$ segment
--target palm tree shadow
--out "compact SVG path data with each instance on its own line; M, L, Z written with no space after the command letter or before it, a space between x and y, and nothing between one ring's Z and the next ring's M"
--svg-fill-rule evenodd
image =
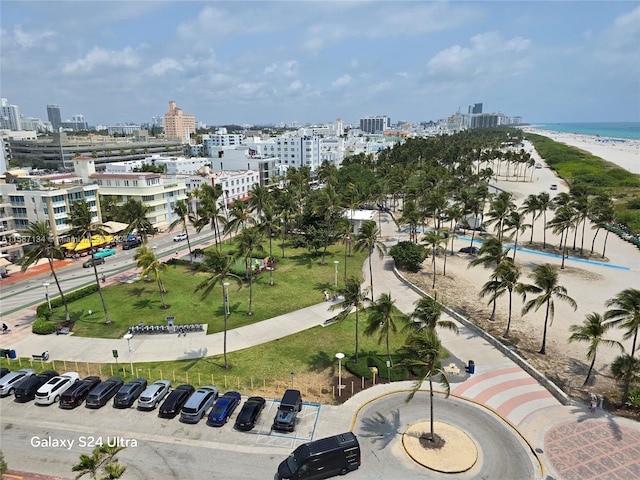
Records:
M318 352L309 359L308 364L312 371L320 372L333 365L333 358L323 351Z
M148 293L146 288L142 287L136 287L129 290L128 295L132 297L140 297L144 294Z
M398 409L390 413L390 419L378 412L371 417L363 418L361 429L362 431L361 436L370 438L373 444L378 443L380 444L379 450L385 449L398 433L400 425L400 414Z
M135 309L151 309L158 308L159 301L157 300L146 299L142 299L133 303L132 306Z

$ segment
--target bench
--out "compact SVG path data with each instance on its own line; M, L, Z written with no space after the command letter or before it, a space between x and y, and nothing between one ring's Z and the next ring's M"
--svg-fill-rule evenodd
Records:
M48 351L47 351L40 354L33 354L32 357L33 361L48 361L49 359L49 355Z

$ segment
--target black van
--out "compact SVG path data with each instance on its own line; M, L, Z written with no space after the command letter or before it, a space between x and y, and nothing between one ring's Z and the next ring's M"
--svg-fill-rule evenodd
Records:
M287 431L292 432L295 427L297 413L302 410L302 398L299 390L287 389L284 394L277 411L272 427L274 430Z
M359 443L356 436L351 432L341 434L300 445L278 467L278 479L305 480L313 480L324 479L338 475L344 475L349 472L358 469L361 463L361 455Z

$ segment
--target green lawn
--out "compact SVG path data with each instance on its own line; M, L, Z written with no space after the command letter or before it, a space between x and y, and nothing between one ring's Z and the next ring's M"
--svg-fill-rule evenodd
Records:
M165 316L174 316L177 324L192 323L208 323L208 334L223 331L224 313L222 303L222 286L217 286L205 300L195 290L197 285L207 278L207 274L194 272L188 266L170 265L161 278L168 292L165 296L165 302L171 307L163 310L157 284L140 279L130 284L116 284L103 289L103 293L112 324L106 325L98 292L69 304L72 319L74 335L102 338L121 338L130 326L142 322L146 325L166 325ZM325 265L320 265L321 257L311 255L307 250L287 248L285 258L276 257L277 261L273 275L274 285L270 286L269 271L254 276L252 315L247 315L249 300L249 285L247 280L239 287L232 279L229 289L229 301L230 307L229 328L236 328L303 308L323 301L323 290L334 291L335 271L334 260L338 260L338 288L344 284L344 250L339 246L331 246L328 251ZM362 278L362 265L366 258L366 252L359 252L347 258L347 275ZM57 307L52 317L53 322L63 322L65 313L63 307ZM280 253L280 249L274 249L275 256Z

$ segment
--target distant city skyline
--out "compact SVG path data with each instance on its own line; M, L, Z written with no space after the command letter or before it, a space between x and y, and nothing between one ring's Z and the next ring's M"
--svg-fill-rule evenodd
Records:
M47 105L58 105L64 120L81 113L89 124L146 123L165 114L167 102L173 100L186 112L208 125L236 124L325 123L340 117L355 126L362 117L385 115L396 121L418 122L441 119L482 102L483 112L519 116L529 123L640 121L640 6L635 2L620 1L606 2L401 2L169 2L133 1L48 2L3 0L0 27L1 96L20 108L21 115L48 119Z

